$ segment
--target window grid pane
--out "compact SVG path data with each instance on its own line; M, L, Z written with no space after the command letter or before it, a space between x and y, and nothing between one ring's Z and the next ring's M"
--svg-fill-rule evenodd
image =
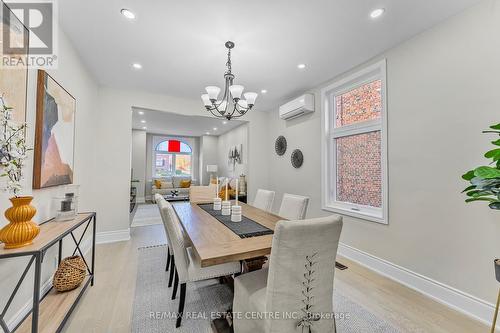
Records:
M156 177L164 177L172 175L173 169L173 154L156 153L155 170Z
M176 175L188 176L191 175L191 155L176 155L175 163L176 165Z
M335 96L336 117L335 122L335 127L339 127L370 120L378 119L381 117L382 105L381 84L381 80L377 80L358 87L340 95Z
M344 202L379 208L382 206L382 183L381 160L381 131L375 131L366 133L342 137L335 139L336 155L336 201Z

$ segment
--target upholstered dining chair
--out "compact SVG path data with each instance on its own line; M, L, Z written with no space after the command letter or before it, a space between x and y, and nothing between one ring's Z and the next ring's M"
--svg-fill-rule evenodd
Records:
M272 211L275 196L275 192L273 191L258 189L253 204L254 207L270 212Z
M302 220L305 218L309 201L309 198L307 197L285 193L283 197L278 216L286 218L290 220Z
M198 258L190 244L186 244L182 226L171 204L166 201L165 213L167 220L167 226L172 243L175 267L175 278L172 296L172 300L176 298L177 289L180 282L180 296L177 321L176 322L176 328L180 327L185 304L186 292L186 283L217 278L230 275L241 272L241 264L238 262L231 262L202 268Z
M189 192L189 198L191 202L196 203L206 203L213 202L213 199L217 196L216 192L217 188L217 184L211 184L207 186L191 186Z
M281 221L277 223L272 244L270 265L268 269L263 269L238 276L234 282L233 320L235 333L251 333L255 332L270 333L293 332L335 332L335 325L333 311L333 286L336 255L342 227L342 217L334 215L329 217L297 221ZM273 314L273 317L268 316L264 314Z
M165 216L165 212L164 208L166 207L166 201L163 196L157 193L154 197L156 203L157 203L160 213L164 227L167 240L167 258L166 271L171 270L169 280L168 287L171 287L172 285L174 269L171 268L174 266L173 259L173 254L172 243L170 239L167 227L167 217Z

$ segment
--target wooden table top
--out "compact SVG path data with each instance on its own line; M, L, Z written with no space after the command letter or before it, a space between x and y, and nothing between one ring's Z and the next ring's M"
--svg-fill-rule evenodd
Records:
M202 268L218 264L254 258L270 254L273 235L268 235L245 238L241 238L227 227L197 205L189 202L176 202L172 204L200 260ZM242 215L270 229L274 230L276 223L281 220L285 219L273 214L243 203L239 202L242 207Z
M78 213L73 220L58 222L54 220L49 221L40 225L40 234L34 239L32 244L24 247L12 249L5 249L2 243L0 246L0 257L18 256L31 254L32 253L41 251L47 248L56 239L65 235L75 228L81 225L96 214L92 212L90 213Z

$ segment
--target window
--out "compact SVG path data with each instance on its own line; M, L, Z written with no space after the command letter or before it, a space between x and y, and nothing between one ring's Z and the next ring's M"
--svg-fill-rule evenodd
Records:
M157 144L154 151L155 161L153 173L155 177L159 178L177 175L178 176L191 176L191 166L192 148L187 144L177 140L166 140Z
M386 69L385 60L360 71L327 87L322 90L322 103L323 107L322 122L324 133L322 145L323 154L322 171L322 207L326 210L387 224L387 210L386 123Z

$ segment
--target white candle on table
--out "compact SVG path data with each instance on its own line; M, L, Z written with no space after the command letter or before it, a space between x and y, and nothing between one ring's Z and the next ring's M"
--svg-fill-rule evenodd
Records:
M236 191L236 195L235 193L236 201L236 205L238 205L238 194L239 190L238 185L238 179L236 179L236 185L235 183Z
M216 182L217 187L216 192L216 196L218 199L219 195L219 179L217 175Z
M226 180L225 189L225 200L228 201L228 180Z

